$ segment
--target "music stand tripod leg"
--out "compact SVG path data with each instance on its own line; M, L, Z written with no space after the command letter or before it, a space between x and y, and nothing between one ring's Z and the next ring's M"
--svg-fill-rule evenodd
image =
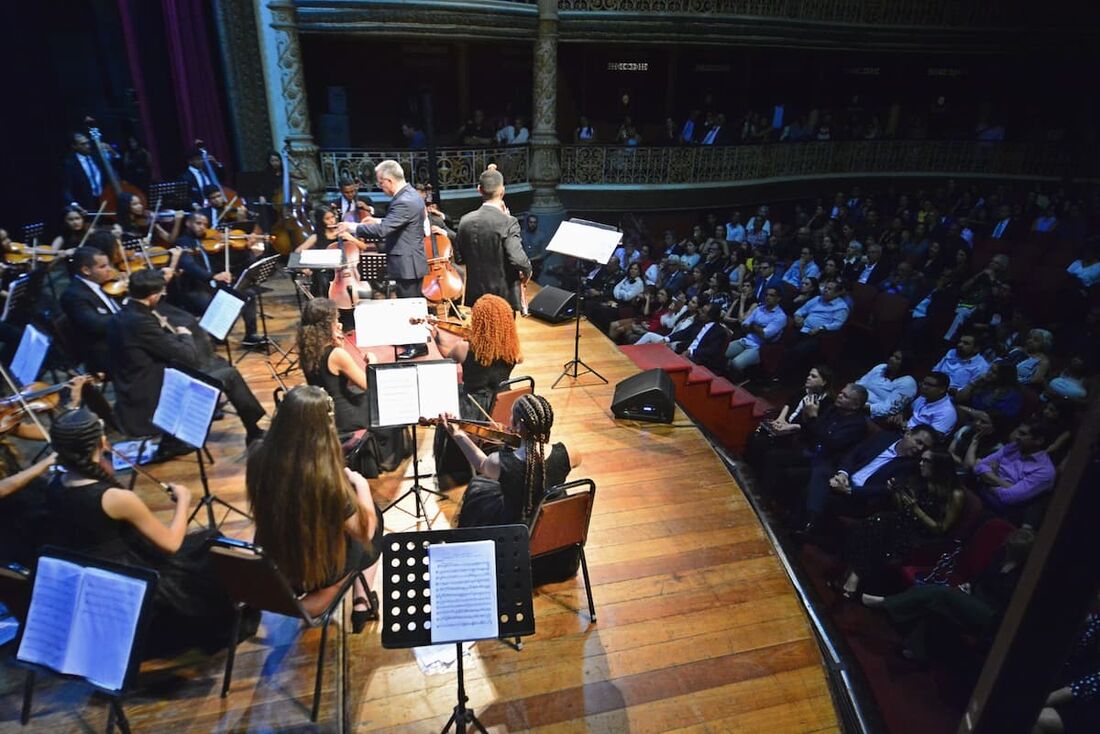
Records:
M383 509L383 514L394 507L419 519L422 515L430 531L431 527L426 508L421 493L427 492L443 499L448 499L446 495L438 491L431 489L420 484L420 478L427 478L433 475L420 475L419 470L419 446L417 432L417 424L412 424L413 463L414 473L412 477L413 485ZM415 506L415 513L410 513L397 505L410 495L414 496Z
M576 380L582 375L590 374L594 376L605 385L609 381L579 358L580 323L583 306L582 296L583 292L583 281L582 271L578 269L578 276L576 293L574 354L574 358L563 366L563 371L552 385L550 389L556 389L561 381L567 377ZM567 387L576 386L575 384Z
M207 526L211 529L217 529L220 525L216 519L213 506L217 504L226 509L226 515L222 521L226 519L231 511L251 521L251 516L212 493L209 488L203 455L205 447L196 449L199 468L200 479L203 490L203 495L199 500L188 519L188 524L192 523L205 506L207 514Z
M457 702L450 718L441 733L446 734L454 724L458 734L466 734L468 725L472 725L482 734L489 734L471 709L465 708L468 698L465 693L464 682L463 657L462 643L458 642L456 646L457 662Z

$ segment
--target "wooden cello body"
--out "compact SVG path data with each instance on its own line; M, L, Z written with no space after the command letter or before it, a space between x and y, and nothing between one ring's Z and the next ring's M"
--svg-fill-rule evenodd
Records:
M271 232L273 249L281 255L287 257L310 236L314 234L313 228L310 223L307 210L308 192L305 187L291 181L289 173L289 159L284 148L282 155L283 185L275 195L273 203L276 217Z

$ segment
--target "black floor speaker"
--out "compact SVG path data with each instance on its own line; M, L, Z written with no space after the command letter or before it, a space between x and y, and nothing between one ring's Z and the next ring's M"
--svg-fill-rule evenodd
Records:
M673 386L670 378L664 370L655 368L628 378L618 383L615 388L611 409L616 418L655 422L672 423L675 407Z
M560 323L572 319L575 315L576 293L551 286L543 286L529 303L528 307L530 315L551 323Z

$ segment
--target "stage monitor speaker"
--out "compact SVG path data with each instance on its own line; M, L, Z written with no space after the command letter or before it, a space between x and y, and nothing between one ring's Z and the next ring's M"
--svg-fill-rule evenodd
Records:
M572 319L575 315L576 293L552 286L543 286L528 305L530 315L551 323L560 323Z
M665 423L672 422L675 410L674 392L672 383L667 373L660 369L655 368L623 380L616 385L611 407L612 412L616 418Z

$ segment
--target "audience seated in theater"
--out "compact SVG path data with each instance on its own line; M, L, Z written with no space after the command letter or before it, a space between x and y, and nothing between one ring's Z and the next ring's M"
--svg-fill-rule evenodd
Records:
M997 254L990 261L989 265L983 270L963 281L960 287L960 294L955 318L944 335L945 340L952 341L961 328L974 316L976 311L989 311L993 307L994 290L995 286L1004 284L1008 273L1009 261L1007 255ZM964 254L964 259L968 259L969 254L966 248L960 248L955 252ZM957 262L956 268L957 272L961 264Z
M1067 268L1066 272L1075 277L1084 288L1090 288L1100 282L1100 249L1095 239L1085 247L1080 258L1071 263Z
M956 393L956 400L961 410L974 409L986 412L998 419L1015 420L1019 416L1024 404L1024 395L1018 380L1016 370L1011 364L994 363L986 373Z
M919 303L924 294L925 288L923 276L906 260L899 260L896 265L893 272L879 284L879 289L883 292L901 296L906 299L910 306L914 306Z
M682 352L692 361L716 372L720 372L724 366L724 357L729 335L721 321L723 313L719 304L711 302L702 307L701 316L696 322L699 326L690 342L689 341Z
M1096 611L1100 598L1094 598L1093 612L1089 614L1059 676L1058 687L1049 694L1031 734L1057 734L1093 731L1100 718L1100 614Z
M868 437L850 450L832 467L825 466L815 467L807 487L803 519L805 524L798 522L803 533L810 532L818 525L831 491L861 503L888 492L887 482L893 478L901 479L914 472L924 451L934 447L939 439L937 432L928 425L917 425L901 435L886 431L881 431Z
M633 343L650 329L659 333L662 328L662 319L670 315L670 304L667 290L647 284L644 289L641 298L637 300L634 316L616 320L610 324L608 335L615 343L625 344Z
M1045 426L1039 421L1021 424L1011 435L1009 443L978 462L973 471L979 482L979 492L989 509L1017 521L1027 520L1035 525L1035 513L1027 512L1024 506L1053 488L1056 475L1056 470L1050 458L1043 449L1048 443Z
M937 362L933 369L948 376L951 391L961 390L978 378L985 374L989 369L989 363L979 353L976 337L971 333L965 333L959 337L956 348L948 350L946 354Z
M821 295L823 290L819 280L815 277L806 277L796 286L797 292L791 302L792 307L799 309L812 299Z
M866 245L866 255L856 278L859 283L877 287L880 283L888 277L891 271L891 265L885 258L882 246L874 241Z
M842 389L831 404L814 401L807 402L803 407L794 441L788 441L786 447L777 445L763 454L758 463L758 476L762 490L772 497L783 488L795 488L804 486L813 471L829 472L841 456L866 437L868 429L865 411L868 391L853 382Z
M801 249L799 258L788 267L783 276L783 280L794 288L798 288L809 278L818 278L821 274L821 270L814 260L813 249L807 245Z
M763 301L766 288L775 286L781 290L782 280L782 273L777 271L775 258L767 256L754 259L753 267L754 275L754 294L757 301Z
M999 439L995 421L987 412L975 410L968 410L961 413L965 420L951 437L948 450L956 463L956 471L962 476L970 476L977 463L1000 448L1002 444Z
M940 448L922 451L917 475L887 481L893 508L878 512L861 521L847 532L843 555L847 568L838 586L845 597L854 597L869 581L873 581L887 565L901 561L919 545L949 532L959 519L964 504L964 491L955 472L955 464L950 454Z
M794 322L799 330L799 338L789 351L787 359L792 368L809 363L820 349L820 336L827 332L837 332L845 325L850 312L850 307L846 299L846 291L841 281L830 281L823 284L821 295L812 298L794 312Z
M760 350L764 345L777 342L781 337L788 321L787 316L780 304L782 294L778 287L773 286L766 289L764 302L755 304L746 316L743 309L744 297L737 302L742 304L740 316L736 319L745 335L730 342L724 357L728 360L728 371L733 378L739 377L750 367L760 362Z
M1015 366L1019 384L1040 389L1047 381L1050 368L1050 359L1049 354L1053 347L1053 335L1049 330L1036 328L1028 332L1023 345L1013 348L999 361L1006 364Z
M966 591L949 585L918 584L901 593L886 597L863 594L861 600L867 606L884 610L895 625L902 627L907 633L902 653L904 657L921 663L959 649L964 635L978 637L983 645L989 645L1014 592L1034 542L1035 533L1028 529L1021 529L1014 532Z
M901 350L894 350L886 362L877 364L856 382L867 390L869 395L868 401L871 418L885 418L902 413L917 394L917 382L910 373L910 357Z

